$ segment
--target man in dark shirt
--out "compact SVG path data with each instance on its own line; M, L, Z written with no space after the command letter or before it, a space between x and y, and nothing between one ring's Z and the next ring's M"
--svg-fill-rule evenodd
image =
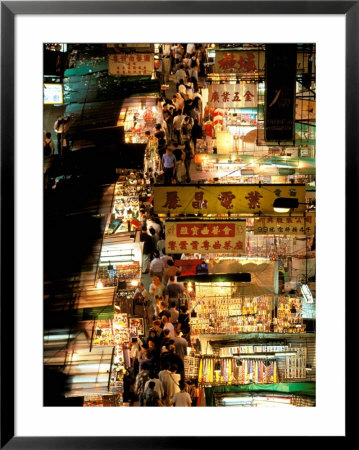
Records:
M181 307L180 305L180 313L178 319L178 326L177 328L182 332L183 338L185 338L189 343L190 323L189 324L190 319L189 314L188 314L186 306L182 305Z
M168 135L168 142L170 142L173 138L173 126L172 128L173 121L172 108L171 111L168 107L167 103L166 102L163 106L162 115L163 113L163 118L167 125Z
M171 304L172 301L175 301L177 305L178 304L179 296L183 293L184 289L182 285L178 283L175 282L175 277L171 276L169 280L170 280L168 285L166 287L165 292L164 290L165 297L167 304Z
M156 130L154 136L157 138L158 142L158 152L160 159L161 161L162 159L162 157L166 150L166 144L165 133L162 129L161 125L160 124L156 124L155 129Z
M140 242L144 242L143 251L142 273L148 273L149 266L151 258L152 253L154 252L155 248L153 241L151 237L147 232L147 227L143 225L142 230L142 231L140 235Z

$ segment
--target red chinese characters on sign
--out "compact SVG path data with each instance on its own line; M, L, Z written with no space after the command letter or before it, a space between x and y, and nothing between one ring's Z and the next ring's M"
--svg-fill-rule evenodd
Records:
M263 70L265 58L264 52L240 51L234 51L228 52L220 51L216 51L216 60L214 69L215 73L229 72L233 73L240 72L257 72L260 66Z
M232 209L233 207L232 200L237 197L230 191L226 191L228 192L221 192L219 196L217 197L223 207L227 209Z
M208 105L212 107L226 107L231 108L247 106L248 107L253 107L257 106L258 96L258 92L257 85L253 84L224 84L214 85L214 84L209 86L208 95Z
M260 208L260 198L264 198L263 197L259 192L255 191L252 191L248 193L248 195L244 198L248 200L248 205L250 209L253 209Z
M230 93L227 91L226 91L222 93L222 99L224 103L225 103L229 101Z
M222 221L179 221L172 223L166 227L166 250L170 253L195 253L199 252L204 253L231 253L242 254L245 248L246 230L246 223L243 219L242 221L232 221L228 222Z
M243 56L242 53L239 57L237 64L239 70L245 72L257 71L257 68L255 60L255 53L245 52Z
M218 60L218 63L221 69L224 70L234 69L237 62L235 59L233 54L225 54L222 58Z
M212 94L211 98L211 102L218 102L220 101L219 92L215 91Z
M242 100L239 98L239 92L237 91L238 92L234 92L234 96L233 97L232 102L238 102Z
M178 195L177 191L166 192L166 203L162 206L169 209L176 209L182 206L182 205L179 204L180 200L178 196Z
M208 200L204 200L204 193L202 192L196 192L194 195L194 200L192 203L193 208L198 209L207 209Z
M203 242L201 248L207 251L210 249L210 242L206 240L206 241Z
M197 251L198 249L199 242L197 241L191 241L190 244L192 248L192 249Z
M218 225L214 224L199 224L184 225L178 224L176 226L176 235L179 237L197 237L201 238L205 237L209 238L218 237L235 237L235 223L222 223Z
M248 89L244 94L244 98L246 102L252 102L252 97L254 97L254 96Z

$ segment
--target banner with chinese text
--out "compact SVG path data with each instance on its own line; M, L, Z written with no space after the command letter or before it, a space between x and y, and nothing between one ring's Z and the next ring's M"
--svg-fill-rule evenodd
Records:
M259 73L263 75L265 68L265 52L260 50L256 51L237 50L232 51L224 50L216 50L216 55L213 73ZM297 71L299 73L310 73L315 71L316 60L314 54L306 52L298 51L296 59Z
M246 220L228 221L224 222L216 221L192 221L166 222L166 253L185 253L189 254L194 253L228 253L245 254L246 248L245 244L246 232Z
M257 107L258 98L257 89L257 84L249 83L244 84L213 84L208 87L208 106L215 108L242 108Z
M282 235L313 235L315 232L315 213L306 214L306 217L300 216L272 217L262 217L254 219L254 234L257 235L277 234Z
M280 184L270 185L233 185L228 184L224 185L204 185L200 187L188 185L182 186L176 185L166 186L162 185L154 186L154 212L157 214L195 214L200 212L206 214L225 214L229 211L235 214L251 214L261 212L261 213L273 215L273 203L275 199L279 197L290 198L297 198L300 204L305 202L305 185ZM295 211L300 212L305 210L305 205L300 205Z
M214 69L213 73L251 73L264 72L265 62L265 51L246 51L244 50L236 51L216 50Z
M154 69L154 55L147 53L142 54L138 53L130 54L122 54L121 53L117 54L109 55L108 66L108 71L110 75L128 76L132 76L145 75L151 76Z

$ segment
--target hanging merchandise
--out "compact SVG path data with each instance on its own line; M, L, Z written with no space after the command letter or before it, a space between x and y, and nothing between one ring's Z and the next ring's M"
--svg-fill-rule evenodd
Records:
M204 371L198 374L198 379L199 383L206 384L244 385L253 383L258 384L269 384L277 382L277 361L273 359L270 360L264 356L263 359L247 359L240 360L233 358L216 358L208 356L203 356L200 363L200 371L202 366Z
M285 378L288 379L306 378L307 351L305 347L296 349L295 355L291 355L286 357L285 366Z
M192 308L197 313L197 317L191 317L191 328L192 334L227 334L245 332L269 332L271 326L273 298L271 296L249 297L238 298L214 296L210 297L195 298L192 302Z

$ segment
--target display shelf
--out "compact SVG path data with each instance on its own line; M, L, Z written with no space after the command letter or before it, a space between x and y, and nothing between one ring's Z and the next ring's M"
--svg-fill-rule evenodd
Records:
M199 338L206 339L210 342L214 340L219 341L219 340L234 341L243 341L259 339L267 340L270 339L277 340L282 338L284 339L290 336L293 336L297 338L303 338L313 337L315 333L286 333L288 334L280 333L275 333L269 332L267 333L249 333L227 334L209 334L195 335Z

